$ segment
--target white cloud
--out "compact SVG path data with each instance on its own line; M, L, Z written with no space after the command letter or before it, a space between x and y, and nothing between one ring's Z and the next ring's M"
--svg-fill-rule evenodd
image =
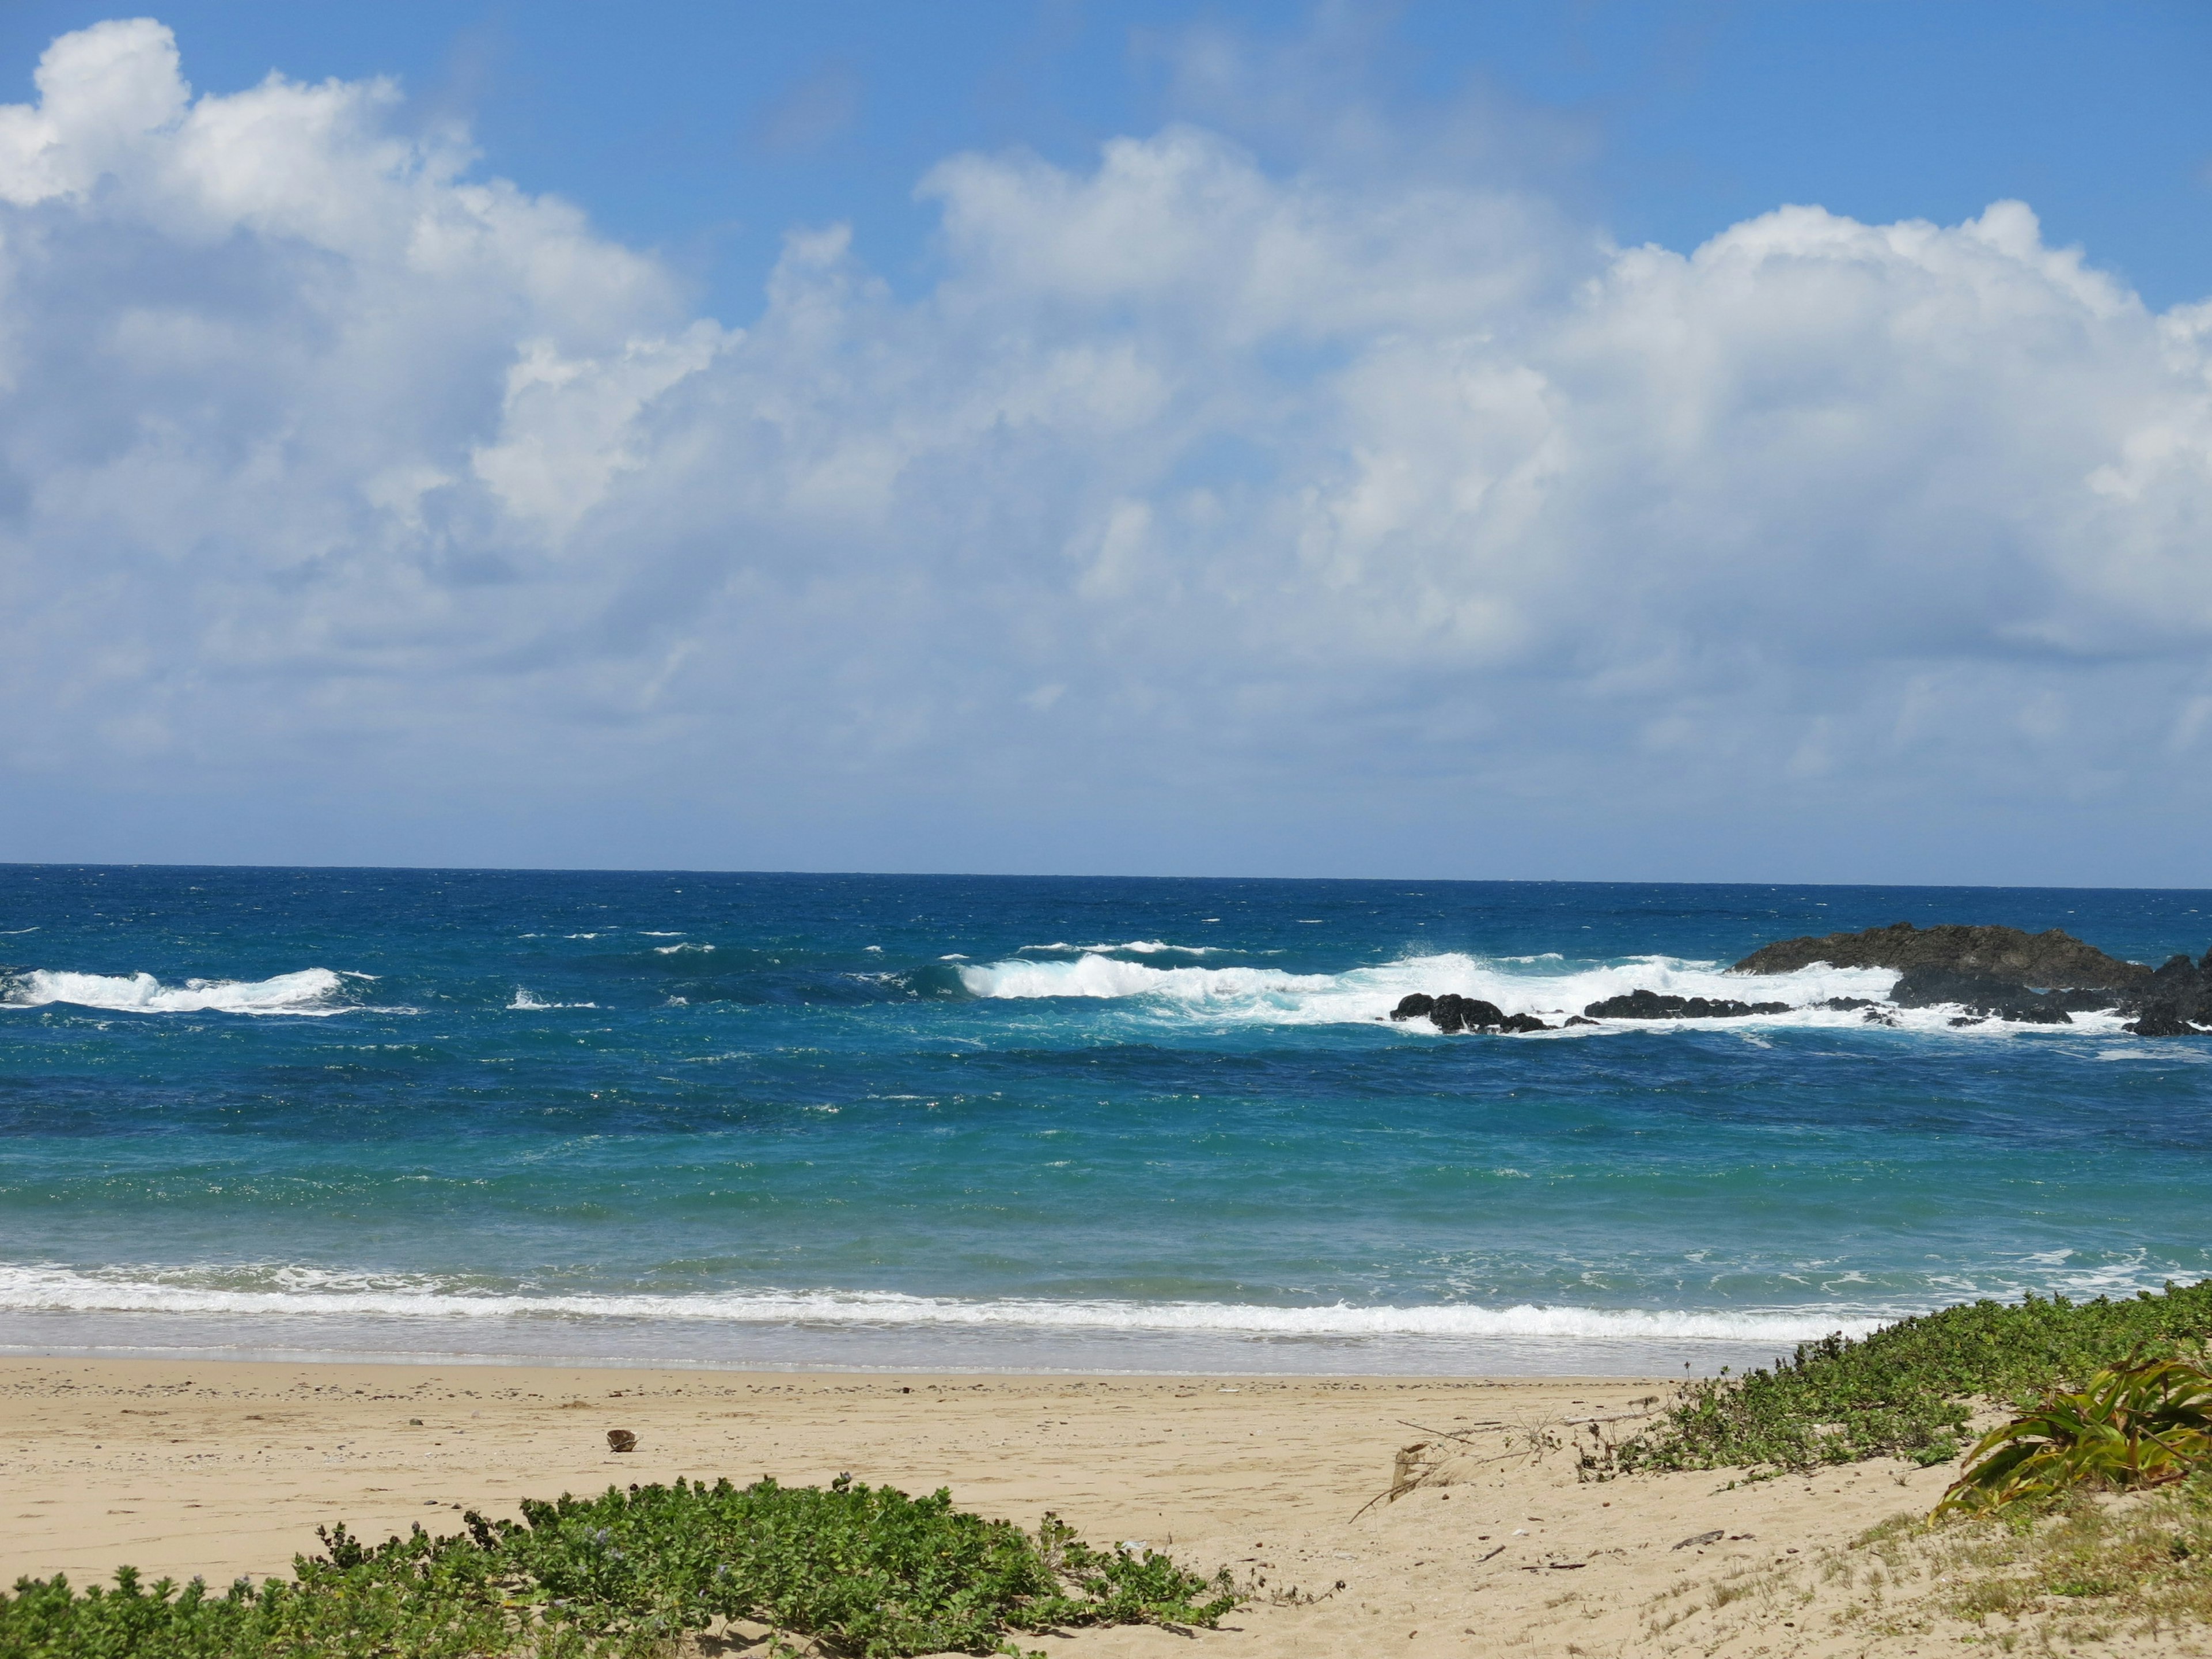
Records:
M569 205L477 179L461 137L401 137L390 85L286 82L193 98L167 29L138 21L62 37L41 61L38 104L0 109L0 682L14 715L0 730L20 855L55 856L53 802L219 788L269 833L165 845L160 822L85 844L87 855L312 857L341 817L356 855L952 865L1276 866L1714 874L1763 836L1769 873L1902 875L1976 836L2022 838L2007 862L1948 872L2184 878L2196 854L2110 850L2073 820L2025 830L2019 802L2049 796L2156 825L2205 804L2176 763L2204 725L2212 631L2212 305L2156 315L2008 202L1962 225L1866 225L1796 206L1731 228L1692 252L1613 248L1528 191L1384 167L1286 172L1196 126L1113 141L1086 170L1017 155L948 158L920 186L943 215L943 280L917 301L894 298L836 228L794 231L758 315L740 329L690 316L669 272L599 236ZM1855 867L1847 812L1948 827L1877 835L1890 865ZM499 824L500 847L452 839L467 822Z

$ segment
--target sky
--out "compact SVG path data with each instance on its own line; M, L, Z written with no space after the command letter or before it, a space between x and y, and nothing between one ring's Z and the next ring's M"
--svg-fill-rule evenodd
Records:
M1231 4L983 0L960 6L189 3L148 17L15 0L0 20L0 860L2212 886L2212 12L2194 4Z

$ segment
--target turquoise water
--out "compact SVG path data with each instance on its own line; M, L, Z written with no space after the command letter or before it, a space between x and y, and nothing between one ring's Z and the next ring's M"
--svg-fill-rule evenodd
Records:
M1553 1016L1633 987L1797 1003L1886 990L1891 975L1827 970L1748 981L1717 969L1766 939L1909 920L2060 926L2115 953L2154 962L2212 943L2212 896L2191 892L0 866L0 1348L641 1358L720 1364L1290 1371L1704 1370L1974 1294L2119 1292L2212 1274L2212 1041L2139 1041L2100 1015L2066 1027L1950 1027L1933 1011L1890 1030L1828 1012L1518 1037L1443 1036L1382 1018L1407 990L1458 991Z

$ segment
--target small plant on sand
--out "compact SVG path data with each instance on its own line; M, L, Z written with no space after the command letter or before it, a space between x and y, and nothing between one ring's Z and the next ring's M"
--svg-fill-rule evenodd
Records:
M2170 1358L2212 1335L2212 1280L2120 1300L2028 1297L2018 1305L1982 1301L1903 1320L1856 1340L1837 1336L1799 1346L1791 1359L1742 1376L1688 1382L1656 1428L1620 1444L1614 1455L1621 1468L1679 1469L1759 1465L1800 1468L1891 1455L1930 1465L1956 1455L1976 1399L2029 1401L2054 1387L2082 1385L2094 1372L2128 1359Z
M1224 1574L1209 1581L1152 1552L1097 1551L1050 1516L1036 1534L954 1509L945 1491L921 1498L841 1479L825 1489L692 1483L611 1489L599 1498L524 1502L522 1523L466 1515L467 1533L434 1539L422 1530L371 1547L339 1527L322 1532L325 1554L295 1560L294 1579L212 1594L196 1580L180 1592L167 1580L146 1588L125 1568L112 1589L78 1595L62 1579L18 1582L14 1597L0 1595L0 1659L348 1659L400 1653L412 1659L641 1659L673 1653L681 1636L735 1620L769 1626L772 1653L795 1653L787 1637L805 1636L837 1653L876 1659L943 1651L1018 1654L1011 1636L1076 1626L1140 1623L1211 1626L1238 1602Z
M2008 1650L2024 1642L2039 1652L2062 1651L2083 1641L2124 1632L2149 1638L2197 1636L2212 1619L2212 1473L2201 1472L2152 1491L2118 1498L2074 1489L2042 1505L1967 1515L1964 1522L1923 1537L1934 1610L1987 1628L1994 1622L1997 1641Z
M2045 1503L2072 1489L2120 1491L2176 1483L2212 1461L2212 1372L2178 1359L2160 1359L2100 1370L2080 1391L2051 1390L2034 1408L1989 1432L1970 1452L1965 1471L1936 1508L1936 1516Z

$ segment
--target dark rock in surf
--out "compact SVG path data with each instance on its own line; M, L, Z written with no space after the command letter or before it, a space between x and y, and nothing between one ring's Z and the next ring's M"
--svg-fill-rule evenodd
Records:
M1389 1016L1395 1022L1427 1016L1441 1032L1454 1033L1463 1031L1522 1034L1555 1029L1528 1013L1508 1015L1489 1001L1449 994L1434 998L1425 994L1411 994L1405 997Z
M1581 1026L1594 1026L1599 1024L1600 1021L1580 1015L1574 1015L1567 1018L1563 1024L1563 1029Z
M1790 1005L1778 1002L1747 1003L1729 1000L1660 994L1641 988L1588 1005L1583 1014L1595 1019L1638 1019L1642 1020L1736 1018L1790 1012Z
M1900 922L1857 933L1801 937L1766 945L1736 963L1731 971L1751 974L1786 974L1823 962L1839 968L1881 968L1899 970L1941 969L2023 987L2120 991L2142 988L2153 976L2147 965L2118 959L2054 927L2037 935L2008 927L1942 924L1923 929Z
M1902 974L1893 990L1891 1000L1900 1008L1925 1008L1954 1005L1978 1018L1999 1018L2014 1022L2057 1024L2072 1024L2068 1004L2079 999L2060 992L2041 994L1998 978L1925 966ZM2113 1001L2110 996L2097 996L2092 1006L2109 1007Z
M2200 1035L2199 1028L2212 1024L2212 951L2201 962L2193 962L2185 955L2174 955L2152 975L2150 982L2127 1010L2137 1017L2123 1028L2134 1035L2149 1036L2178 1036Z
M2133 1035L2148 1037L2168 1037L2202 1035L2197 1027L2167 1007L2162 1006L2148 1010L2136 1019L2124 1025L2123 1030Z
M1477 1031L1498 1030L1506 1018L1502 1010L1486 1000L1449 994L1437 998L1430 1017L1439 1030L1449 1033L1463 1030Z

